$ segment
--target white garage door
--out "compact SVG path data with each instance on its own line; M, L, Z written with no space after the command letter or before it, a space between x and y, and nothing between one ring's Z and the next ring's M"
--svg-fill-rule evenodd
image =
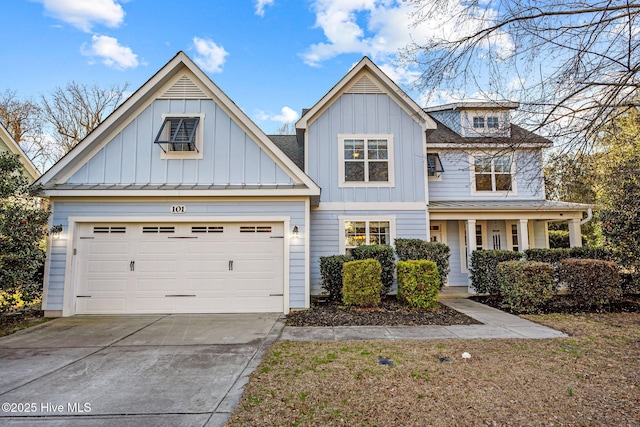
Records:
M283 224L248 224L220 224L83 224L79 226L76 267L76 314L150 313L219 313L242 312L283 312Z

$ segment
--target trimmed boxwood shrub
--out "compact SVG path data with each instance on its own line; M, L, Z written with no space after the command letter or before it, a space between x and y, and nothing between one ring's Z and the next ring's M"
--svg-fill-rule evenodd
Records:
M498 268L498 279L503 305L518 313L532 313L549 301L554 296L553 283L553 276L554 270L552 266L547 263L528 261L509 261L499 263Z
M329 299L333 301L342 301L343 272L343 267L344 263L352 260L352 257L345 255L335 255L333 256L328 256L320 257L321 286L329 295Z
M393 286L395 267L395 258L393 248L388 245L364 245L353 248L350 252L354 260L376 259L380 264L382 269L381 279L383 286L381 295L385 295L389 293Z
M627 270L625 270L620 272L621 285L621 289L623 294L640 294L640 272Z
M500 250L477 250L472 252L471 259L470 274L472 285L478 293L485 294L496 295L500 295L500 286L498 282L498 264L501 262L518 260L522 259L523 254L519 252Z
M410 260L408 261L398 261L397 266L398 298L410 307L427 309L436 305L440 287L440 278L438 272L436 263L432 261L422 260Z
M417 260L429 260L436 263L441 282L441 287L446 283L450 269L449 258L450 260L450 248L445 244L438 242L430 242L419 239L413 239L399 238L394 240L396 253L400 261Z
M372 259L352 261L344 263L343 282L343 287L342 291L343 297L343 303L348 306L374 307L378 306L381 300L381 292L382 286L381 277L382 269L379 261Z
M614 261L614 256L613 252L605 248L591 247L576 247L572 248L556 248L552 249L536 248L530 248L525 251L526 259L530 261L547 262L547 263L556 264L560 262L561 260L569 258L588 259L596 259L610 261Z
M571 295L573 296L577 303L588 306L593 305L602 305L619 300L622 295L621 284L618 266L614 262L591 259L579 259L572 258L561 261L559 269L559 279L567 284Z

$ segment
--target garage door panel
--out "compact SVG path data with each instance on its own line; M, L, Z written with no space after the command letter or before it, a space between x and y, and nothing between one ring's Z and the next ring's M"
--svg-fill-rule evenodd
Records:
M129 242L125 241L110 241L94 240L90 242L88 252L92 255L100 255L114 257L119 257L121 258L129 253Z
M118 279L95 279L89 278L87 281L86 290L87 292L103 294L113 292L127 292L127 284L128 282L126 278Z
M91 227L86 227L80 237L87 250L82 250L78 263L80 281L76 287L76 295L87 294L93 298L76 298L76 313L183 313L280 312L284 309L283 298L284 264L283 260L284 240L277 237L282 235L282 224L246 225L247 232L240 232L241 224L198 224L197 232L192 231L196 225L186 224L164 227L174 232L149 232L144 230L160 230L163 226L143 224L126 224L127 234L90 234Z
M126 297L123 296L119 297L112 297L114 298L103 297L79 298L77 304L78 312L82 313L103 314L113 314L126 312Z

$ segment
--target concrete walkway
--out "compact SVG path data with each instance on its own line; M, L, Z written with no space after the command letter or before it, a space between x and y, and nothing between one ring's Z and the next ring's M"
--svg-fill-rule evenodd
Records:
M518 338L539 339L568 337L563 333L465 298L440 299L440 303L462 313L483 323L482 325L424 326L383 326L297 327L285 326L279 340L301 341L342 340L410 340L451 339L506 338Z

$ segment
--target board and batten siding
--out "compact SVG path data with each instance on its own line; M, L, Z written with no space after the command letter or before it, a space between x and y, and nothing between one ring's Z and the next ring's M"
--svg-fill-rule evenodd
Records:
M49 257L49 273L47 287L47 298L45 310L62 310L65 274L70 274L66 269L69 217L121 217L124 223L127 217L135 216L148 218L147 222L154 223L154 217L168 217L173 203L186 206L186 213L179 215L181 222L190 216L197 217L209 216L214 217L229 217L228 222L234 222L234 218L244 216L265 217L265 221L269 221L269 216L289 217L291 226L297 225L301 236L305 236L305 201L244 201L176 201L160 202L95 202L87 203L71 201L58 202L53 199L54 204L52 224L62 225L64 229L61 239L53 240ZM289 240L289 292L291 308L305 308L305 243L303 238ZM285 236L289 234L285 231Z
M425 200L423 138L421 126L386 94L343 94L307 128L307 173L322 189L321 202L416 202ZM394 141L394 151L395 187L339 188L339 163L342 159L342 153L338 153L338 134L392 134Z
M218 184L291 184L292 180L286 172L275 162L268 155L223 109L212 100L156 100L138 115L85 164L68 179L67 183L90 184ZM204 117L199 124L203 129L203 159L161 159L161 148L154 141L163 122L163 114L190 114L204 113Z
M318 295L324 293L321 287L320 264L320 257L325 256L338 255L340 250L340 240L344 238L344 230L340 229L339 216L366 219L373 216L379 217L390 216L395 217L395 238L413 238L426 239L426 214L424 210L403 211L399 210L392 211L386 210L355 210L337 211L315 210L311 209L310 245L310 261L311 295Z
M516 151L515 160L516 175L515 177L517 194L511 194L507 196L488 193L484 194L472 194L472 178L469 151L455 150L440 150L439 152L444 171L439 181L435 180L429 181L429 201L446 200L492 200L499 199L544 200L544 183L542 173L542 160L540 150L522 150ZM434 149L429 151L438 151Z

